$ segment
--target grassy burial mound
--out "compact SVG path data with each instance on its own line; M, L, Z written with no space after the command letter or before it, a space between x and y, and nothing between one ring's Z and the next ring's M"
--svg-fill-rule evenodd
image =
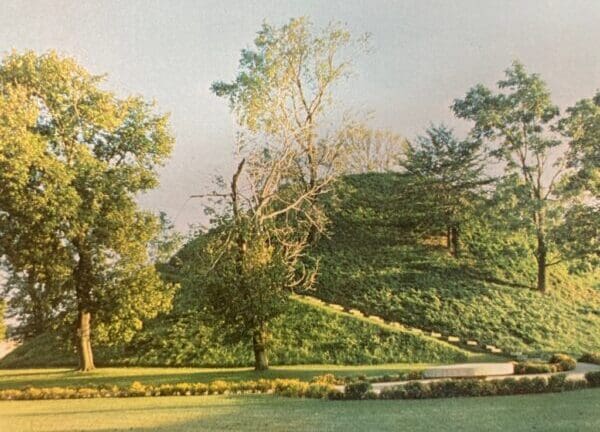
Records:
M301 364L376 364L405 362L426 363L455 362L468 360L473 354L438 340L343 314L324 306L295 299L288 311L273 322L270 348L271 363L280 365ZM178 315L174 313L159 318L147 324L144 330L128 345L111 347L97 346L99 365L159 366L250 366L253 362L251 347L244 343L231 344L221 336L219 330L204 323L201 315L191 313ZM74 366L77 361L75 353L67 348L56 335L45 334L24 344L0 361L0 367L14 368L29 367Z
M422 225L427 222L427 214L420 214L410 194L410 185L405 176L393 174L367 174L347 177L338 184L337 196L329 206L329 215L332 221L329 238L322 239L313 252L321 258L321 271L315 295L323 300L358 309L362 312L423 329L497 345L509 352L564 351L576 354L597 349L600 345L600 276L590 274L579 276L570 275L564 267L555 266L550 273L550 290L545 296L535 290L535 265L528 251L529 243L523 233L511 232L491 234L491 229L481 224L464 228L464 255L458 259L452 257L445 246L445 238L423 235Z

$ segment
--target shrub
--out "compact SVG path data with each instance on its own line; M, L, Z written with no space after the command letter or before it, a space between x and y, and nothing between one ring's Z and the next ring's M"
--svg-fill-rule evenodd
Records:
M204 395L208 393L208 385L207 385L203 383L196 383L192 385L192 393L195 395Z
M372 387L371 383L367 381L360 381L347 384L345 388L345 399L363 399L368 391L370 391Z
M525 374L548 373L556 372L557 368L555 364L551 364L536 362L519 362L515 364L514 373L518 375Z
M208 387L208 393L211 394L223 394L227 391L229 390L231 383L229 383L225 381L220 380L216 380L216 381L211 382Z
M334 384L341 384L345 381L341 379L332 374L325 374L320 376L314 377L311 381L312 383L325 384L333 385Z
M588 388L588 383L589 382L584 379L582 380L567 380L564 384L564 391L568 391L579 390Z
M549 391L554 392L560 392L565 391L565 386L567 379L567 375L563 373L559 373L561 374L556 374L549 377L548 380L548 387Z
M589 372L585 374L585 378L587 381L590 387L600 387L600 371L592 371L594 372Z
M550 358L549 363L555 365L557 371L561 372L568 371L575 369L577 363L575 359L568 355L564 354L555 354Z
M331 384L310 383L306 389L304 396L309 398L313 398L324 399L329 398L332 392L339 391Z
M401 399L405 399L405 395L406 393L402 384L398 386L388 387L382 389L379 395L380 399L388 400Z
M432 396L429 390L429 386L427 384L417 381L413 382L410 382L404 385L405 394L405 398L410 399L422 399L427 398Z
M587 353L583 354L579 360L581 362L596 364L600 365L600 352L594 352L590 353Z
M146 387L141 383L137 381L134 381L130 386L128 390L129 397L130 396L145 396L146 394Z
M487 396L495 394L495 387L488 381L476 379L463 379L461 380L449 380L435 381L430 383L429 386L430 397L438 398L469 396Z
M416 380L423 379L424 375L422 370L412 370L406 375L406 379L409 380Z

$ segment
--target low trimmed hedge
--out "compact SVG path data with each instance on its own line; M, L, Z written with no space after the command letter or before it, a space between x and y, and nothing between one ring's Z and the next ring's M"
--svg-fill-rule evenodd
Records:
M568 380L565 374L554 375L546 379L542 377L526 378L519 379L509 378L498 380L491 380L469 379L434 381L428 383L424 382L415 382L383 389L379 395L379 399L423 399L457 397L500 396L560 392L600 386L600 373L594 373L590 377L586 376L586 380Z
M585 373L585 380L567 380L566 374L551 375L548 379L540 377L516 379L508 378L497 380L467 379L455 379L425 382L415 381L383 389L379 395L373 392L371 383L367 381L359 381L347 384L343 393L335 386L336 378L332 375L326 375L307 382L296 379L279 379L235 382L218 380L210 383L187 383L152 385L146 385L136 381L127 387L101 385L85 387L63 387L8 389L0 390L0 400L81 399L85 398L126 397L191 396L227 394L267 393L288 397L299 397L338 400L389 399L421 399L459 397L492 396L560 392L600 386L600 371Z
M583 354L579 360L580 362L584 362L589 363L600 365L600 352L590 352L592 353L587 353Z
M549 373L556 372L556 367L550 364L538 362L520 362L515 364L514 373L518 375L529 374L534 374Z
M411 371L394 374L390 374L371 376L362 375L352 376L335 377L336 379L334 383L337 384L347 384L359 381L365 381L371 383L381 383L399 381L405 381L418 380L423 379L423 370L413 370Z
M595 371L593 372L589 372L585 374L585 377L590 387L600 387L600 371Z
M577 361L569 355L557 353L552 355L548 362L548 363L528 361L515 363L514 373L518 375L525 374L536 374L560 372L564 372L576 369Z
M554 365L556 369L560 372L569 371L575 369L577 365L577 361L569 355L557 353L552 356L549 361L550 364Z
M71 399L117 397L147 397L170 396L192 396L225 394L274 393L285 396L317 398L335 398L334 393L339 392L332 383L317 381L309 383L294 379L260 379L256 381L227 381L217 380L208 384L202 383L187 383L152 385L146 385L136 381L127 387L101 385L97 386L77 387L51 387L47 388L25 387L21 389L8 389L0 390L0 400L30 400L53 399Z

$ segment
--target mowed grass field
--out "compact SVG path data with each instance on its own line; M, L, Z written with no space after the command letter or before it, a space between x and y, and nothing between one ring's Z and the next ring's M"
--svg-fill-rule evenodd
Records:
M500 397L399 401L334 401L303 399L290 399L265 395L172 397L144 398L34 401L0 401L0 428L1 432L90 431L154 431L163 432L236 431L408 431L416 432L451 431L512 431L600 431L600 388L557 394Z

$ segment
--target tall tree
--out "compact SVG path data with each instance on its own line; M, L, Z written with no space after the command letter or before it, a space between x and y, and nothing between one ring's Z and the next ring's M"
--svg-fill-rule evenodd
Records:
M420 203L426 209L427 217L434 229L440 227L446 232L447 246L454 256L458 257L461 249L460 244L461 225L466 218L470 216L469 211L482 193L482 186L491 182L484 174L485 165L481 142L477 140L459 140L455 138L451 129L442 125L429 127L424 136L420 136L414 144L408 143L402 165L414 179L415 192L414 202Z
M295 178L307 191L317 187L321 179L342 168L338 162L343 151L343 147L337 137L340 127L334 125L345 122L344 114L332 109L335 103L334 87L351 74L353 57L366 46L366 36L355 40L345 28L338 24L331 24L320 32L315 31L310 21L303 17L291 19L286 25L275 27L265 23L255 39L253 48L242 50L238 75L232 83L216 82L211 86L214 93L228 99L240 125L248 132L261 135L271 143L292 142L297 153Z
M159 225L155 216L138 210L134 195L157 186L156 169L170 153L172 142L168 129L166 116L155 114L152 106L138 97L121 99L101 88L103 78L89 73L70 58L62 58L53 52L42 55L29 52L23 54L13 53L5 58L0 67L0 176L0 226L2 249L13 271L19 273L33 291L48 286L48 269L59 267L66 272L64 279L51 278L52 283L59 283L63 294L59 308L67 318L76 315L80 370L94 369L91 335L94 326L98 337L131 337L133 330L141 326L141 318L150 317L168 307L173 289L162 282L148 257L148 245L158 230Z
M559 180L566 170L566 160L561 153L561 140L554 130L559 114L557 106L553 104L550 93L544 81L536 74L529 74L521 63L515 62L506 72L506 78L498 82L499 93L495 93L481 84L469 90L464 99L455 100L453 107L454 113L460 118L471 120L475 123L471 132L474 138L488 140L493 147L492 154L503 163L507 174L515 178L514 195L519 198L524 215L522 222L531 226L536 239L537 287L541 292L545 292L547 287L547 268L559 261L549 262L548 256L553 250L553 245L548 236L548 232L556 226L564 210L560 208L558 185Z
M558 240L566 256L570 257L580 266L587 267L591 265L598 266L600 262L600 91L593 98L580 100L573 107L567 108L567 115L560 121L560 128L569 143L567 162L571 170L561 186L571 205L566 215L566 222L559 232Z
M200 291L198 295L234 341L251 338L255 359L255 370L264 370L268 368L268 323L285 310L290 294L297 288L309 288L314 280L315 268L303 255L308 244L310 227L314 226L320 232L325 224L311 204L323 191L322 184L307 190L301 185L288 182L296 167L295 155L289 142L286 146L273 148L258 146L246 151L231 180L229 192L213 193L199 197L214 197L225 200L225 208L215 213L214 229L204 236L205 241L202 254L192 261L192 267L186 270Z

